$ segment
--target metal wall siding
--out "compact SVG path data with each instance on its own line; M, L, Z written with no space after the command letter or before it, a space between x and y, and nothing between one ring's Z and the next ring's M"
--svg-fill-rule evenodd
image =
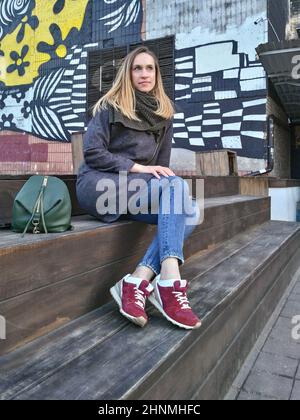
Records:
M234 24L238 29L245 21L249 17L266 13L267 0L170 0L147 0L146 4L147 10L146 30L147 38L158 36L163 33L167 35L171 33L177 33L190 31L200 25L213 33L224 33Z
M289 22L290 8L290 0L268 0L268 18L274 27L275 33L270 23L269 28L269 40L270 42L274 41L278 41L277 36L281 41L285 40L286 34L286 29Z

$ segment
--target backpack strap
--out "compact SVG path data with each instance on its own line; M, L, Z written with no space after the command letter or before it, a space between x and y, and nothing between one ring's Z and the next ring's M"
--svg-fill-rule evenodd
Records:
M29 219L27 224L22 234L23 238L28 229L31 223L34 227L33 228L33 233L36 234L40 233L40 221L42 218L42 222L45 233L48 233L45 221L44 212L44 192L48 182L48 176L45 176L42 183L37 199L33 207L33 210L30 218Z

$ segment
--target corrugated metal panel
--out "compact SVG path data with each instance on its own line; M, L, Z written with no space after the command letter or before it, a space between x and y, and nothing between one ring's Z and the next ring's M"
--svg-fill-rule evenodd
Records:
M224 33L232 27L238 27L244 23L250 16L260 15L262 16L266 14L267 6L267 0L232 0L230 1L220 0L146 0L146 39L158 37L175 33L187 33L191 31L195 28L201 27L202 30L208 30L213 33Z
M290 21L291 31L291 37L294 38L298 38L298 36L297 29L300 28L300 0L292 0L291 3L291 17Z
M111 87L116 75L121 59L125 57L128 51L128 46L113 48L90 52L88 56L88 120L91 116L91 108L109 89Z
M284 41L280 43L269 43L260 45L257 49L260 59L268 75L271 79L284 108L292 122L296 123L300 123L300 85L299 81L300 75L300 67L298 72L296 72L296 61L300 62L300 59L293 62L293 58L300 55L300 40L293 40L289 41Z
M268 0L268 7L269 29L269 42L278 41L277 37L278 35L279 40L285 40L286 36L286 28L289 21L290 1L288 0ZM273 29L272 27L273 24Z

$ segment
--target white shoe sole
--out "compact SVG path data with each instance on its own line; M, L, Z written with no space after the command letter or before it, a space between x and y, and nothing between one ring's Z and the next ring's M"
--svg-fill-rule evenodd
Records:
M151 296L150 294L149 300L162 314L165 318L175 325L185 329L190 329L188 330L200 328L199 327L201 326L201 321L200 321L194 326L190 326L183 324L180 323L169 317L163 309L162 307L156 299L153 293Z
M119 306L120 312L122 315L135 324L141 327L143 327L146 325L147 321L144 317L134 317L126 313L122 308L122 304L120 296L121 292L120 290L119 283L118 283L114 285L114 286L110 288L110 292L113 298Z

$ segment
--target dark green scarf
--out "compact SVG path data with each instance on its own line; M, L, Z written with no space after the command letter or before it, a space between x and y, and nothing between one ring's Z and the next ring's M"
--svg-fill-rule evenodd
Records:
M157 101L155 97L149 93L145 93L135 90L136 104L136 113L138 117L141 121L132 120L128 118L118 111L111 107L109 107L110 111L110 123L122 123L126 127L136 130L141 131L145 131L154 132L158 136L163 129L169 121L161 117L154 113L158 107Z

